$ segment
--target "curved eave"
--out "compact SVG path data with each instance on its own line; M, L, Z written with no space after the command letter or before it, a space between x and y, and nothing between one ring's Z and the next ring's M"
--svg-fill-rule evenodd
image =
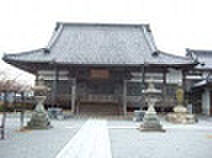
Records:
M8 59L4 57L3 56L3 61L4 61L8 64L12 65L18 68L28 72L34 74L36 73L34 68L33 68L29 66L31 63L27 62L16 61Z
M146 67L156 67L167 68L165 67L174 68L191 68L198 64L193 62L189 63L177 64L158 64L148 63L142 64L144 63L138 64L77 64L73 63L57 62L53 63L56 65L62 65L66 66L69 65L75 67L79 66L80 67L140 67L144 65ZM26 71L31 73L35 73L38 68L33 66L37 65L41 65L45 64L51 65L49 64L53 65L52 61L36 61L38 62L32 61L18 60L10 59L6 54L3 58L3 60L7 63L15 66Z

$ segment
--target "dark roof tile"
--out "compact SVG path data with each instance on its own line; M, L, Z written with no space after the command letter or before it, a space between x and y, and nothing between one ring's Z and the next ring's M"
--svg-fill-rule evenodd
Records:
M194 68L202 70L207 69L212 69L212 50L198 50L190 49L186 49L187 53L187 57L188 55L191 59L196 60L200 63Z
M138 65L146 63L159 65L160 64L164 65L177 64L190 64L194 61L188 58L177 56L158 51L154 42L152 34L150 30L149 25L142 25L134 24L136 25L120 24L95 24L73 23L58 23L57 28L53 34L46 49L40 49L18 54L11 54L5 55L4 59L7 60L19 61L32 62L50 62L55 59L57 63L72 64L82 64L125 65ZM157 56L153 55L156 52L158 52ZM45 53L45 50L48 50L48 53Z

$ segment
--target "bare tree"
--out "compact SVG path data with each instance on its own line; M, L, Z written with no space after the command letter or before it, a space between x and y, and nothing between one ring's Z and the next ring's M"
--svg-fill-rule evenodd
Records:
M3 116L2 118L0 127L1 139L4 139L5 137L5 125L7 113L8 103L8 93L12 93L11 92L15 93L15 97L17 92L19 93L23 93L25 89L26 85L21 84L17 82L17 79L18 77L13 78L15 79L9 80L7 76L4 72L0 72L0 93L4 95L2 95L3 97L3 104L1 105L3 110ZM15 98L16 100L16 97Z
M3 112L3 116L1 122L0 128L1 132L1 139L4 139L5 135L5 127L6 117L6 113L5 102L1 105L2 106ZM6 83L5 81L6 77L4 72L0 72L1 79L0 82L0 93L2 94L4 93L4 102L6 99L6 92L5 94L4 92L5 88L5 83Z

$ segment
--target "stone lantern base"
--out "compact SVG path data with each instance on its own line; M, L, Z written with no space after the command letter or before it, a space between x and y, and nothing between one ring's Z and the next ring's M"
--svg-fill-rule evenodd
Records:
M164 128L163 130L161 123L160 125L160 121L155 110L154 111L154 107L150 106L144 116L143 122L140 126L140 130L142 131L153 132L165 132Z
M48 114L45 110L43 104L44 101L46 97L44 96L36 96L36 100L38 101L38 104L37 104L35 109L32 114L31 120L28 123L26 128L33 129L47 129L53 127L50 124L49 117L48 119Z

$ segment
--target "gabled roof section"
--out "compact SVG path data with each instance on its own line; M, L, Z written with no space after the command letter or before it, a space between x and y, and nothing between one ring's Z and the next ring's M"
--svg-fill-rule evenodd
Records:
M46 48L31 51L23 53L15 54L9 54L4 56L4 61L10 61L10 60L22 62L44 63L48 63L53 61L60 64L70 64L93 65L140 65L146 63L157 65L178 65L191 64L194 62L189 58L181 57L165 53L158 50L155 44L149 25L143 24L101 24L79 23L57 23L55 30Z
M210 76L208 76L208 78L202 80L196 83L191 87L194 88L198 88L202 87L202 88L209 85L212 85L212 77Z
M190 49L186 49L186 53L187 51L186 56L187 56L194 60L198 61L200 63L194 68L201 70L212 70L212 50L198 50Z

